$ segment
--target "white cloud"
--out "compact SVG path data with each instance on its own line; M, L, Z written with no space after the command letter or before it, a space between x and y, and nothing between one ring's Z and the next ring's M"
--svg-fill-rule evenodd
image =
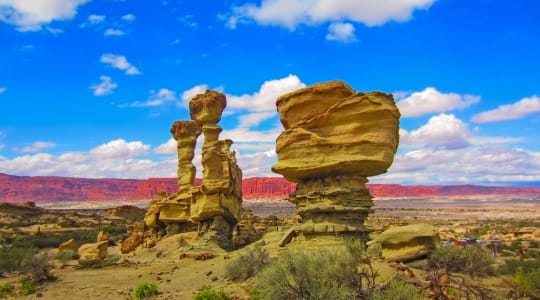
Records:
M150 97L145 101L138 101L128 104L123 104L119 107L153 107L160 106L168 102L172 102L177 100L176 97L176 92L165 88L160 88L157 92L153 90L150 91Z
M136 75L141 74L139 70L128 61L125 56L113 54L103 54L100 59L102 63L108 64L117 69L125 71L125 74L130 75Z
M170 138L168 141L154 148L153 147L153 152L160 154L170 154L177 153L177 141L173 139L175 138Z
M416 146L421 146L433 148L457 149L467 147L470 143L468 140L471 135L466 124L462 121L453 115L441 114L436 116L431 117L425 125L413 131L409 132L403 129L400 130L400 145L405 147Z
M102 159L123 159L132 158L141 155L147 154L149 149L150 149L150 145L147 145L140 141L128 142L122 139L117 139L104 144L103 144L93 149L88 153L94 157Z
M54 147L57 145L55 143L43 141L36 141L30 145L20 148L16 148L18 147L13 148L13 151L17 152L28 153L32 153L41 151L50 148Z
M17 30L22 31L38 31L42 29L44 25L48 24L54 21L71 19L76 15L78 7L90 1L91 0L6 0L2 0L0 3L0 21L17 26Z
M483 112L477 114L472 117L472 121L478 123L497 122L495 121L513 120L522 118L528 115L533 114L540 112L540 97L535 96L524 98L512 104L504 105L499 106L495 109Z
M427 114L444 112L458 109L462 109L472 105L480 101L480 97L466 94L465 95L461 95L454 93L442 93L432 87L428 87L420 92L415 92L402 99L395 99L398 100L397 104L403 117L419 117ZM404 93L397 94L403 98Z
M127 15L123 15L121 18L123 21L132 22L136 20L136 16L132 14L125 14Z
M355 27L351 23L339 22L335 22L330 24L328 28L328 32L325 38L330 41L336 41L346 43L356 42L357 40L355 33Z
M123 30L117 29L116 29L109 28L105 30L104 35L105 36L121 36L125 35L125 32Z
M100 15L92 14L87 18L87 22L90 24L94 25L102 23L104 20L105 22L106 16L104 15Z
M0 94L2 94L8 89L6 87L0 87Z
M303 24L309 25L323 23L329 21L340 21L347 20L362 23L368 26L375 26L382 25L390 21L399 21L401 22L410 20L414 11L420 9L428 9L436 0L410 0L406 1L398 0L386 0L386 1L374 0L263 0L259 6L251 3L233 7L230 15L227 21L227 26L232 29L239 23L246 22L243 20L253 20L259 24L264 25L273 25L285 27L294 30L298 25Z
M91 90L92 88L94 92L93 94L96 96L102 96L107 95L112 93L114 89L116 89L118 85L112 81L111 77L102 75L100 78L101 82L99 84L91 86Z

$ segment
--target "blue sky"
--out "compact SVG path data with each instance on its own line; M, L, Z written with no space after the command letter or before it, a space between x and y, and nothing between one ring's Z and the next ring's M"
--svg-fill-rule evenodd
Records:
M430 184L540 185L540 20L540 2L533 0L504 1L500 0L275 0L241 1L0 0L0 174L131 178L174 177L176 172L176 149L168 129L175 120L190 119L186 105L192 96L208 88L220 90L228 96L228 105L220 124L224 129L221 138L232 138L245 177L276 176L269 168L276 162L274 142L281 129L274 100L283 93L319 82L342 79L358 91L378 90L393 94L401 111L401 143L393 165L386 174L370 178L373 183Z

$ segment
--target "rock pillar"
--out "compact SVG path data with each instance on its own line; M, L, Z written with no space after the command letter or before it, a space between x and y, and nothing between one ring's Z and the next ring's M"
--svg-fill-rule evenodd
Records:
M339 80L312 86L286 94L278 98L277 107L284 130L277 139L276 146L278 162L272 169L289 180L298 183L296 191L288 199L297 206L298 212L302 217L302 223L298 231L305 236L331 234L364 236L368 231L363 225L373 205L372 198L366 186L367 177L384 173L391 166L399 141L399 120L400 114L391 95L378 92L358 93Z

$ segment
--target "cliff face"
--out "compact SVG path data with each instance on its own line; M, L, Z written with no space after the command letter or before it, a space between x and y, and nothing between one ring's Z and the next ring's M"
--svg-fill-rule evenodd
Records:
M128 179L94 179L59 177L45 177L13 176L0 173L0 202L53 201L143 200L152 198L159 192L166 191L171 193L176 192L177 182L175 178L153 178L144 180ZM540 187L523 188L519 187L492 187L468 185L448 186L411 186L376 184L372 184L367 186L374 197L432 197L478 195L517 195L540 194ZM244 200L263 199L278 200L287 198L289 194L295 191L296 185L282 178L265 177L245 178L242 183ZM196 180L194 184L200 184L200 180Z

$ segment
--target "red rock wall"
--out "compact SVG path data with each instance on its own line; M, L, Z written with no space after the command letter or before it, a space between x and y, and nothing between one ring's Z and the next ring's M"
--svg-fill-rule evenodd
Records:
M13 176L0 173L0 202L51 201L62 201L137 200L150 199L163 190L174 194L177 190L176 178L153 178L144 180L128 179L94 179L59 177L43 177ZM369 189L375 197L428 197L478 195L511 195L540 194L540 188L496 187L475 186L471 185L445 186L411 186L376 184L370 184ZM294 192L296 185L282 178L272 177L257 177L244 179L242 184L244 200L261 199L279 200L287 198L290 193ZM200 184L200 179L196 179L196 184Z

